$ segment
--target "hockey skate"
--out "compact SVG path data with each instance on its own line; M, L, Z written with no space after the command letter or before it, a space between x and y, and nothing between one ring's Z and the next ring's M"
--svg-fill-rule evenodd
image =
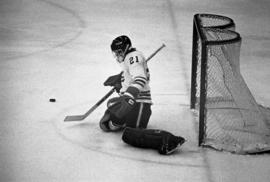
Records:
M163 140L162 144L159 149L158 152L163 155L168 155L172 153L176 150L186 141L183 137L179 136L175 136L169 133L167 133Z

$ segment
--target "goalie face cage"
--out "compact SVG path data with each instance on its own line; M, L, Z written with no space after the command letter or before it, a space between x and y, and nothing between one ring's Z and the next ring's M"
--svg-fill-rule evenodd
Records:
M268 109L258 105L255 100L241 75L239 59L240 54L241 36L235 31L235 25L232 19L220 15L204 14L194 14L193 31L191 91L191 100L190 107L199 113L199 146L206 146L214 148L218 150L223 150L241 154L248 153L254 153L270 151L270 140L269 117L269 107Z

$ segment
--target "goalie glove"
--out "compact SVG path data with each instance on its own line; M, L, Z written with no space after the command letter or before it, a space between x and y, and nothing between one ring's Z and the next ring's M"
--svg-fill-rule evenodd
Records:
M111 76L104 82L104 86L111 86L115 88L117 92L118 93L119 93L121 88L122 88L121 82L122 74L124 72L122 72L119 74Z
M108 109L110 112L112 114L119 119L121 119L125 116L134 108L136 101L132 98L131 97L126 95L123 95L119 97L115 97L109 100L107 104Z
M127 115L135 106L136 102L135 99L137 96L139 92L139 90L135 87L130 86L124 94L119 97L116 97L109 100L107 104L108 110L115 116L120 119L121 119Z

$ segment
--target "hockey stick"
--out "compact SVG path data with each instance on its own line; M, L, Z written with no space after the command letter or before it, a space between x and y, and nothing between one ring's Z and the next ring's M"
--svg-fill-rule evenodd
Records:
M115 90L115 88L113 88L104 96L93 106L84 114L82 115L74 115L66 116L64 120L65 121L79 121L83 120L90 114L101 104L111 95L112 95ZM161 49L165 47L165 44L161 44L163 45L161 46L153 53L146 59L146 63L147 62L158 53Z
M82 115L76 115L66 116L64 120L65 121L80 121L84 119L91 113L101 104L111 95L112 95L115 90L115 88L113 88L103 97L92 107L84 114Z

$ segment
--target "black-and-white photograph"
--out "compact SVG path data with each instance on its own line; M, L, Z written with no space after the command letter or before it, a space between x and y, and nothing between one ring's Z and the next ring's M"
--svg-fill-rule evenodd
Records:
M270 1L264 0L91 0L0 0L0 182L269 182L270 176L270 24Z

